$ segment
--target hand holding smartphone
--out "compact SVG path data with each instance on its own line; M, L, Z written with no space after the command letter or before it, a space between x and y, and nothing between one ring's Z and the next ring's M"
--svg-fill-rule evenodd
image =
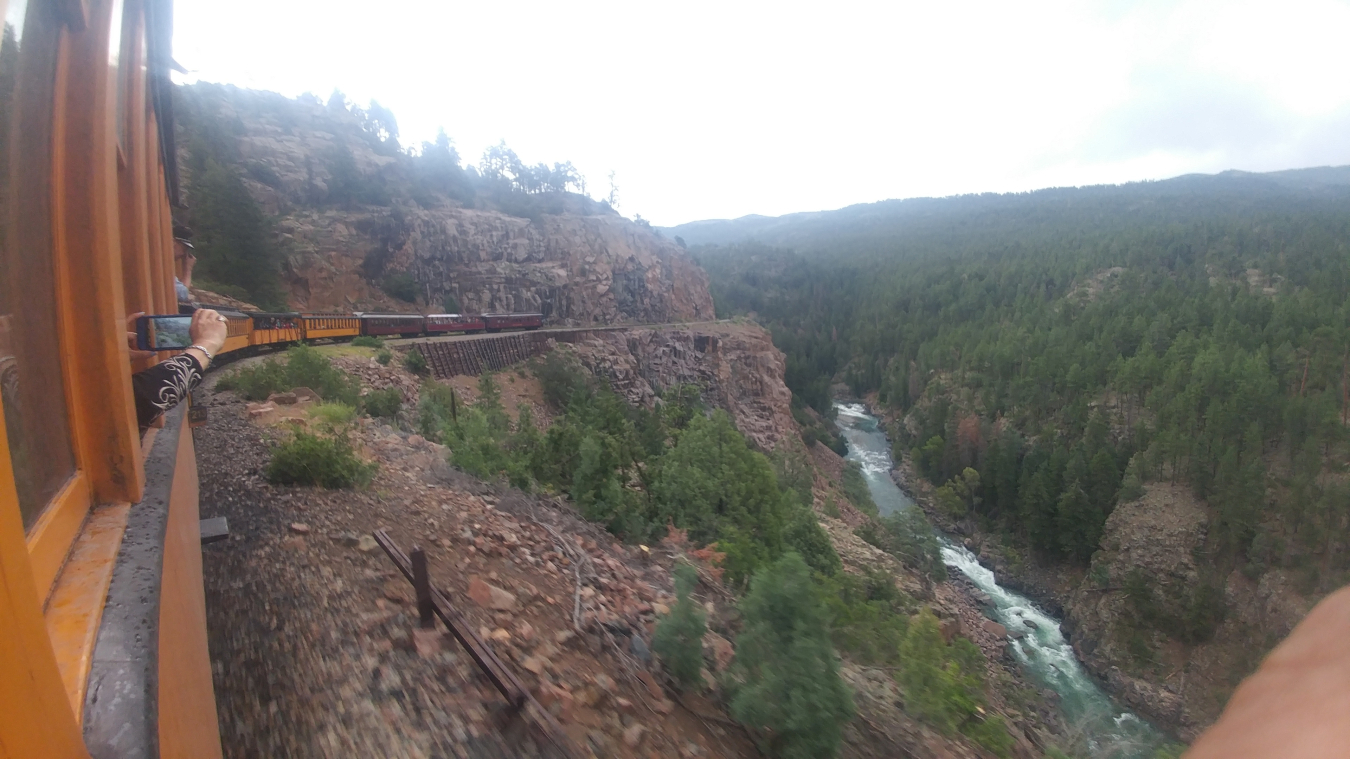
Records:
M183 350L194 344L189 331L193 316L166 315L140 316L136 322L137 347L141 350L157 351L162 350Z

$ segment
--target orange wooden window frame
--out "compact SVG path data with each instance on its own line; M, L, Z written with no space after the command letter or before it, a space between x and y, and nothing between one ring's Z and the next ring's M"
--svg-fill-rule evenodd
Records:
M28 0L58 5L67 24L60 35L52 110L52 212L58 339L64 359L62 392L66 393L76 471L28 532L23 529L7 440L0 434L0 641L0 735L0 757L43 757L87 759L79 724L88 664L124 522L125 504L140 501L145 486L141 444L134 406L125 323L128 301L162 312L174 306L171 225L156 126L145 92L142 0L128 0L130 23L117 24L125 36L117 70L108 59L114 0ZM127 130L129 150L120 155L115 120L118 75L130 77L124 113L134 121ZM123 288L126 265L134 264L137 275L131 299ZM120 504L92 511L93 503Z

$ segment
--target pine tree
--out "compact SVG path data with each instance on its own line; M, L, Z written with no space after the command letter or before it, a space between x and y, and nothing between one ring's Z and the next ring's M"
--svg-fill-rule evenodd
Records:
M816 759L835 756L841 737L842 726L854 716L851 694L839 676L838 665L829 635L826 610L811 579L809 568L799 555L792 551L756 574L741 609L746 624L736 643L736 667L744 682L731 701L731 713L739 722L759 731L766 751L772 756L787 759Z
M900 653L902 662L897 678L904 689L907 707L944 732L950 733L956 728L956 716L947 697L956 685L946 663L946 646L936 617L926 607L912 620Z
M208 157L203 164L203 170L191 187L192 220L195 228L198 262L194 275L203 284L222 284L240 288L250 301L265 308L284 308L286 299L281 290L277 254L272 245L270 225L236 172Z
M679 564L674 571L677 600L670 613L658 623L652 642L652 648L661 658L663 665L682 688L687 690L700 682L703 661L702 648L706 616L696 602L691 598L691 594L698 581L697 572L689 564Z

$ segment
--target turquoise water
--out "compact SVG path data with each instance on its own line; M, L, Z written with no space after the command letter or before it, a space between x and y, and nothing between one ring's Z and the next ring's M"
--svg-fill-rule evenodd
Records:
M998 585L991 571L980 565L973 553L939 534L944 563L968 578L992 599L991 617L1009 629L1024 631L1027 635L1012 643L1014 655L1035 682L1058 693L1065 722L1074 734L1071 739L1094 757L1106 759L1131 759L1151 757L1157 749L1167 743L1166 737L1138 716L1119 707L1085 672L1061 632L1059 621L1035 606L1029 599ZM848 444L847 459L859 462L871 492L883 516L915 505L891 480L892 461L889 444L877 421L861 404L836 404L838 424Z

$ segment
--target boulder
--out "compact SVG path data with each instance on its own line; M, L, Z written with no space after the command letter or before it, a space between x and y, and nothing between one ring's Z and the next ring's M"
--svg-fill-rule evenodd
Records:
M296 398L298 402L321 402L322 398L317 392L307 387L296 387L291 392Z
M623 734L623 738L624 744L630 748L635 749L640 745L646 731L646 727L639 723L635 723L626 729Z
M267 397L267 401L279 405L294 405L299 400L295 392L285 392L283 393L273 393Z
M1008 635L1008 631L1006 627L992 620L985 620L982 624L982 629L987 633L997 638L1003 638Z
M734 648L730 641L715 633L710 632L705 634L704 641L705 655L710 655L714 662L717 672L725 671L734 657Z
M513 611L516 607L516 597L509 592L485 582L481 577L473 576L470 581L468 592L469 597L481 607L497 611Z
M644 640L638 635L633 635L630 640L630 650L635 657L645 665L650 663L652 656L650 651Z

